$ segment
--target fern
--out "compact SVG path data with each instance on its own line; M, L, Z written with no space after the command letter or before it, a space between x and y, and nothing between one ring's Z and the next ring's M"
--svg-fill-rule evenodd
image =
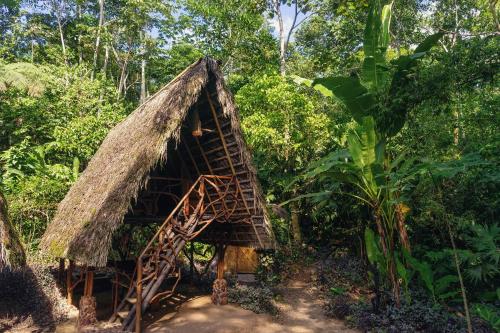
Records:
M47 86L52 79L47 70L42 66L38 66L30 63L20 62L16 63L4 64L0 63L0 92L4 92L10 88L12 88L27 92L31 96L39 96L43 94Z

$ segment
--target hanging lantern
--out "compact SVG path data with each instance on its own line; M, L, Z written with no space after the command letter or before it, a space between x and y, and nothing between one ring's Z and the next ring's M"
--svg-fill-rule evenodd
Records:
M195 109L192 114L191 121L191 131L193 136L196 137L201 137L202 135L201 121L200 118L199 113L197 109Z

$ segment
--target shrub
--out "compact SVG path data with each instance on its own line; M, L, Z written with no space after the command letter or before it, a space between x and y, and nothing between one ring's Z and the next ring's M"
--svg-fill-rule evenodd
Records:
M399 308L392 302L384 308L378 313L373 312L372 306L366 303L358 303L351 306L351 314L347 317L349 324L357 327L363 330L375 332L405 332L456 333L467 332L467 328L465 319L450 313L442 307L433 303L429 300L413 298L410 302L404 300ZM486 323L476 317L473 321L474 333L493 333L494 331Z
M261 286L255 287L243 285L236 285L233 287L228 288L228 299L230 303L235 303L239 304L243 308L252 311L256 313L267 313L275 315L277 314L277 308L274 303L273 298L273 292L269 288L265 286Z
M328 317L331 317L344 320L348 316L352 313L352 308L353 303L351 299L346 295L340 295L332 296L325 306L325 312Z

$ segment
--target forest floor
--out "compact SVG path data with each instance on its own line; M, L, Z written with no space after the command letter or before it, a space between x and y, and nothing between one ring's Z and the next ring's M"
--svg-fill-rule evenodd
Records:
M315 286L315 269L307 269L295 274L284 283L278 290L280 296L276 304L278 308L278 316L274 317L266 314L257 314L233 304L222 306L216 306L211 303L209 296L202 296L191 299L183 303L177 312L168 314L156 320L147 326L146 333L168 333L172 332L181 333L251 333L255 332L270 333L284 332L289 333L341 332L354 333L359 331L347 328L342 321L328 318L324 314L323 307L324 303L321 293Z
M314 265L305 268L293 269L291 266L287 280L276 288L277 295L275 303L279 313L275 316L264 314L258 314L243 308L236 304L230 304L223 306L217 306L212 303L209 295L202 295L190 292L177 294L174 298L172 305L150 311L146 314L144 325L146 333L254 333L314 333L318 332L341 333L356 333L360 331L346 327L343 321L329 318L325 316L323 294L317 286L317 274ZM69 333L75 331L76 317L57 326L56 333Z

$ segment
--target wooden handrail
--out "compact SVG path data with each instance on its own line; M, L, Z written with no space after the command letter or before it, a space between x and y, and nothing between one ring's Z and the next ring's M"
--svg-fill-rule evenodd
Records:
M182 241L192 240L200 234L215 220L223 217L227 221L235 211L238 204L238 184L235 176L200 175L183 196L150 240L139 256L134 274L136 278L135 328L136 332L140 332L140 323L143 309L154 297L155 290L149 282L164 278L166 269L173 269L176 263L166 257L170 255L175 261L175 256L171 256L182 246ZM180 215L183 211L184 202L193 194L197 196L197 203L188 216ZM227 196L232 196L232 207L227 206L226 200ZM207 218L206 212L211 208L215 213ZM215 199L210 196L207 188L212 188ZM216 210L214 205L222 205L223 209ZM143 291L143 284L147 280L148 284ZM146 276L143 275L146 268Z

